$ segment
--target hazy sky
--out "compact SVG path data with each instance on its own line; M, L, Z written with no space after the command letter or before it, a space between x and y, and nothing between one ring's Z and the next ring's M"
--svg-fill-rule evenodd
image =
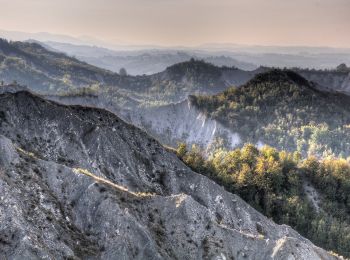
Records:
M74 36L88 35L116 43L174 45L193 45L216 42L264 45L298 45L350 47L350 0L122 0L0 0L1 13L0 18L0 29L33 32L46 32L66 34Z

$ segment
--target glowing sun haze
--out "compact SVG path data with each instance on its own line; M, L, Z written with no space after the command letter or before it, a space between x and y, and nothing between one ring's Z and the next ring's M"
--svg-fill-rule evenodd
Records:
M350 47L350 0L200 0L35 0L0 0L1 11L0 22L0 29L7 30L30 32L46 32L64 34L75 36L88 35L114 43L173 45L184 45L191 46L206 43L230 43L264 45L297 45L320 46Z

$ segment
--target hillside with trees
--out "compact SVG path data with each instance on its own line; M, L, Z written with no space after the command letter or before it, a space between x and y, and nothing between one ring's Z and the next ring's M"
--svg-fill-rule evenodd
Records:
M265 144L283 150L300 152L303 156L307 155L324 156L333 155L346 157L350 156L350 96L336 92L318 90L315 85L292 71L282 70L272 70L265 73L260 74L240 88L231 88L220 94L212 96L190 96L191 102L202 111L212 118L229 127L240 135L243 143L249 142L260 145Z
M320 161L313 157L309 157L303 160L298 152L290 153L283 151L279 151L271 147L266 146L260 149L250 144L246 144L243 148L230 151L219 149L212 153L209 157L205 157L199 147L194 145L190 149L184 144L180 144L176 152L183 162L196 171L212 179L229 191L237 194L259 211L268 217L273 219L276 223L289 225L318 245L348 257L350 256L350 212L349 208L350 198L350 167L349 162L342 159L327 158ZM260 233L264 234L263 227Z

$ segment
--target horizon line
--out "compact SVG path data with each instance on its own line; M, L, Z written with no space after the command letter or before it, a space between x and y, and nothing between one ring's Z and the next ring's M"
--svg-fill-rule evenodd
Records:
M217 49L244 48L291 48L289 49L296 48L323 49L333 49L350 50L350 46L336 46L324 45L294 44L290 45L286 44L260 44L228 42L216 42L214 41L188 45L184 44L176 44L172 45L168 44L148 43L127 43L126 41L122 41L118 43L107 39L102 39L95 36L89 35L76 35L43 31L32 32L24 31L16 31L8 30L0 28L0 33L27 34L31 35L35 37L35 35L39 36L41 34L47 34L53 37L62 37L71 38L70 41L77 41L76 43L72 43L67 39L66 41L45 39L47 40L43 40L47 42L52 42L65 43L74 45L91 46L104 48L119 47L139 48L142 47L152 48L175 49L179 49L183 48L188 49ZM20 40L12 39L8 36L0 35L0 38L17 41L35 40L40 41L44 41L29 37L24 40ZM109 45L111 47L104 47ZM227 45L226 47L223 45Z

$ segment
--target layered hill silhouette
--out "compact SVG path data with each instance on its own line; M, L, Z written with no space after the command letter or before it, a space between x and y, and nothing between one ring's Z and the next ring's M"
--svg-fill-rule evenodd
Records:
M229 56L213 53L200 51L186 50L168 50L154 49L126 51L116 51L95 46L77 45L59 42L37 42L46 48L65 53L70 56L74 56L81 60L93 65L113 71L119 72L120 68L125 68L130 75L141 75L145 74L149 75L164 71L168 67L178 63L187 61L192 58L205 60L207 62L220 66L236 67L245 70L254 70L257 66L247 62L243 62Z
M57 94L74 95L88 90L100 94L107 93L119 97L127 96L140 102L177 102L185 99L187 95L196 93L207 94L214 94L224 90L230 86L243 84L253 76L256 72L247 72L235 68L219 67L200 61L192 60L171 66L164 71L156 74L146 76L135 76L123 75L93 66L61 53L51 51L34 42L9 42L5 40L0 40L0 77L6 84L15 81L21 85L26 85L34 91L47 94Z
M192 59L188 61L173 65L161 72L150 75L138 76L122 75L90 65L75 58L47 49L35 42L9 42L5 40L0 40L0 79L6 83L16 82L22 85L27 85L30 89L44 94L59 95L82 95L87 92L108 97L115 106L119 103L130 105L139 104L143 106L156 106L185 100L188 95L199 94L215 94L223 91L232 86L238 86L242 85L259 73L271 70L263 67L253 71L245 71L232 67L218 67L202 61ZM319 71L294 69L302 76L318 84L319 88L349 92L349 74L345 71Z

